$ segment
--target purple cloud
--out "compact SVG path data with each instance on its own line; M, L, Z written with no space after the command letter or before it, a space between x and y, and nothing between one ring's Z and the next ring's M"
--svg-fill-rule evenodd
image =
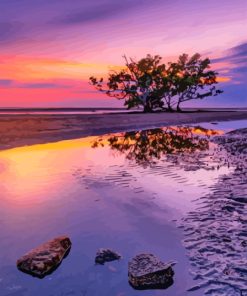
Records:
M73 86L71 85L57 82L57 83L38 82L26 83L21 83L17 81L8 79L0 79L0 87L15 88L35 89L47 89L70 88Z
M244 56L246 59L247 55L247 42L243 43L237 46L230 49L229 51L232 52L232 56L231 54L230 56L231 59L238 58L242 58Z
M140 8L148 5L149 4L153 4L161 1L151 2L147 0L135 0L137 1L129 0L122 1L110 0L106 1L90 1L91 5L85 7L81 6L75 11L70 13L66 13L66 15L59 18L54 22L58 24L69 25L86 23L106 19L113 18L117 15L122 14L125 12L129 12L134 9L139 7Z
M14 81L9 79L0 79L0 87L10 87Z
M37 89L46 89L63 88L70 88L70 86L61 84L59 83L50 83L38 82L36 83L28 83L18 84L14 87L22 88Z
M246 42L231 48L227 50L227 52L226 56L212 60L212 62L216 62L214 63L225 61L229 61L235 64L243 63L247 63L247 42Z

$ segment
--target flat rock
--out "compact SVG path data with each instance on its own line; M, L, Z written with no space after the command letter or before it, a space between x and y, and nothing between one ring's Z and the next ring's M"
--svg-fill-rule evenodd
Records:
M102 264L102 265L106 262L114 261L115 260L119 260L121 257L121 255L114 251L109 249L104 249L102 248L97 251L95 259L95 263Z
M19 259L17 262L17 268L22 271L37 277L42 278L53 271L59 266L63 259L69 252L71 247L71 243L70 239L66 236L60 236L49 241L45 243L30 251Z
M173 278L174 272L172 266L176 263L169 263L165 264L152 254L139 254L130 261L128 265L128 276L129 282L132 287L136 289L164 289L168 287L173 284Z

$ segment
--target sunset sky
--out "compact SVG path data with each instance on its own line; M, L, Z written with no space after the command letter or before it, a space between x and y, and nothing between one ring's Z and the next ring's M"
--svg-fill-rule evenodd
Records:
M138 59L144 56L148 53L161 55L165 61L175 60L178 55L185 52L190 54L198 52L212 60L212 67L219 72L220 80L220 87L225 91L221 96L208 99L195 106L247 107L247 0L208 0L202 1L192 0L54 0L0 0L0 107L85 107L90 106L104 107L108 106L115 107L122 106L122 102L109 98L93 89L88 83L88 77L92 75L105 77L110 69L119 69L123 64L122 54Z

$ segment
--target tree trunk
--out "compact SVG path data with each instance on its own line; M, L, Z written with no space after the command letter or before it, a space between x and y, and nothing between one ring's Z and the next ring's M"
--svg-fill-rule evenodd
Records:
M151 101L150 98L146 98L146 102L144 104L144 111L143 109L144 113L148 113L153 112L153 106Z
M174 111L170 104L168 104L167 111L169 112L173 112Z
M181 112L182 111L180 107L180 102L178 102L177 105L177 112Z
M147 105L144 105L144 113L149 113L153 111L150 105L149 104L145 104Z

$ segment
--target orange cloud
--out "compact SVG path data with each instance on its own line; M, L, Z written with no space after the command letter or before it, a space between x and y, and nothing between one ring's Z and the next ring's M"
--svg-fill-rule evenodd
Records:
M121 66L105 64L97 64L63 60L43 58L24 57L8 56L2 56L0 59L1 68L0 69L0 77L4 77L5 79L9 79L21 81L25 81L59 79L86 79L92 75L96 75L105 76L109 70L122 68Z
M217 77L216 81L219 82L226 82L231 81L231 78L229 77L219 77L221 76Z

